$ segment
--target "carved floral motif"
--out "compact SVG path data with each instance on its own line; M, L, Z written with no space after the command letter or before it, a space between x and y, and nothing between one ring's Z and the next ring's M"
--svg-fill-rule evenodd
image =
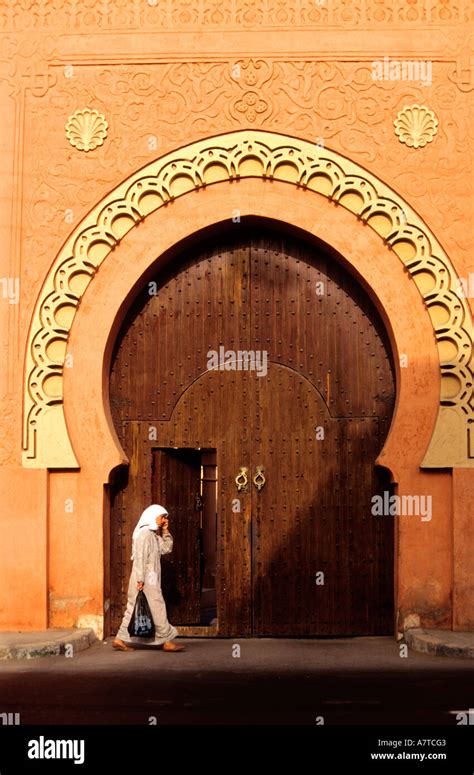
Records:
M437 132L438 126L438 121L433 111L425 106L415 104L413 105L404 107L398 114L394 122L395 132L401 142L410 147L417 148L422 148L432 141Z
M104 140L107 135L108 124L104 116L97 111L97 110L85 109L81 110L77 110L68 120L65 127L66 135L72 146L80 150L87 152L94 149L103 144Z

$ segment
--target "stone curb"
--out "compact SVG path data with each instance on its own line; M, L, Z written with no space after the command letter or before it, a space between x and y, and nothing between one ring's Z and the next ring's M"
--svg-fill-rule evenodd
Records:
M421 628L412 628L405 632L405 641L410 648L419 652L426 653L438 656L445 656L461 658L474 659L474 632L459 632L436 630L429 630Z
M50 638L45 630L45 639L37 642L19 642L15 644L2 645L0 632L0 659L31 659L48 656L58 656L65 653L66 646L72 646L74 652L85 650L97 640L96 636L93 630L89 628L83 628L79 629L71 629L70 632L64 632L59 636L54 637L52 629Z

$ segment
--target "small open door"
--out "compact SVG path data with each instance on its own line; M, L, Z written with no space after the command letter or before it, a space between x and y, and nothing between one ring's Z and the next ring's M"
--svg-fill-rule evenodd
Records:
M216 612L209 609L209 586L212 582L208 572L215 563L215 498L208 484L210 476L208 461L210 454L215 456L215 452L186 448L162 448L153 450L153 501L162 504L169 513L169 528L174 540L173 553L162 557L162 590L167 606L169 617L175 625L201 625L209 623L209 614L215 616ZM206 590L202 585L205 578Z

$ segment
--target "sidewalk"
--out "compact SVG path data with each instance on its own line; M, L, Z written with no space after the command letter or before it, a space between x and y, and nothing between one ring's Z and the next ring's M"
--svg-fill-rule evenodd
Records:
M65 654L67 647L71 647L73 653L87 648L97 640L94 631L89 628L80 629L73 628L69 629L50 629L42 631L24 632L18 631L0 632L0 659L33 659L38 657Z
M67 645L72 647L73 652L82 651L97 641L94 631L88 628L80 629L52 629L35 632L0 632L0 659L32 659L43 656L51 656L65 654ZM405 641L410 648L416 651L433 655L474 659L474 632L457 632L416 628L406 630ZM320 641L314 639L315 646Z
M410 648L417 651L438 656L444 656L474 659L474 632L457 632L441 630L414 628L405 631L405 641Z

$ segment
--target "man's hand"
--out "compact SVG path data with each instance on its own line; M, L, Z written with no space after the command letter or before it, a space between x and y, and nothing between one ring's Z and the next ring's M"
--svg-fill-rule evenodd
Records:
M165 516L162 523L163 533L165 533L169 532L169 530L168 525L169 527L169 522L167 518Z

